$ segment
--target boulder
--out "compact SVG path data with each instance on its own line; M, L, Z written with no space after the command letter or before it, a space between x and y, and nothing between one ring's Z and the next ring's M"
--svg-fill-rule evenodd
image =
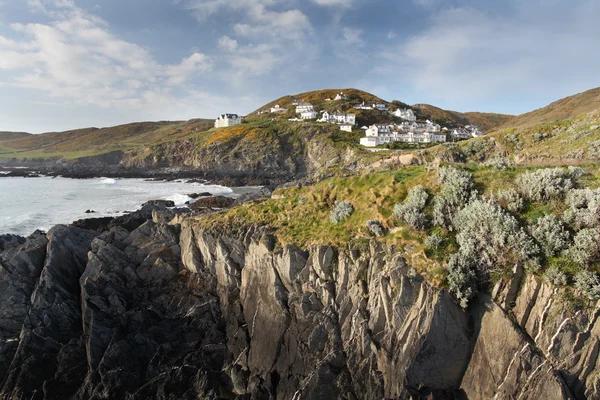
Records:
M142 208L151 207L174 207L175 205L174 201L168 200L151 200L149 201L148 201L142 205Z
M219 208L219 209L231 207L234 204L235 200L231 198L222 196L212 196L210 197L202 198L196 201L190 205L190 208L194 210L205 208Z

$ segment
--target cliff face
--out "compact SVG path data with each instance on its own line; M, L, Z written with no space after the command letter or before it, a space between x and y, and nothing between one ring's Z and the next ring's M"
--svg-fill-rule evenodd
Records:
M526 279L518 295L511 284L497 286L492 298L483 296L465 313L445 293L426 284L404 261L401 253L372 241L370 248L359 251L316 246L303 250L290 246L278 248L268 229L254 226L224 233L206 230L191 218L177 217L172 225L166 224L174 215L156 209L154 218L130 232L120 225L100 235L74 227L58 226L46 234L35 234L26 240L4 241L1 254L0 397L11 399L150 399L235 398L244 399L381 399L385 398L484 399L582 399L599 397L597 360L600 340L597 306L593 311L569 311L551 287L532 279Z

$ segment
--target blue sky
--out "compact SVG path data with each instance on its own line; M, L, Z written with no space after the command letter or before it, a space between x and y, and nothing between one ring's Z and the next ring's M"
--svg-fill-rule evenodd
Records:
M170 0L0 0L0 130L40 132L117 124L143 120L174 120L216 116L223 112L247 113L282 95L324 88L357 87L390 101L396 99L412 104L427 103L452 110L500 112L518 114L543 106L559 98L600 86L600 54L597 50L600 39L600 1L591 0Z

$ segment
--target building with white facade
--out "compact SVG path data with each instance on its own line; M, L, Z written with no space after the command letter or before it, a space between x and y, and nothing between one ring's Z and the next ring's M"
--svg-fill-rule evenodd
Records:
M355 114L344 114L328 113L326 110L322 115L321 119L318 120L319 122L323 122L339 124L346 124L355 125L355 118L356 118Z
M352 132L353 126L354 125L343 123L345 124L340 124L340 130L347 132Z
M215 128L230 127L228 126L240 125L242 122L243 117L239 116L236 114L231 114L227 113L225 114L221 114L215 121L215 125L214 123Z
M284 108L277 104L278 105L276 105L270 109L271 114L272 113L285 112L289 111L285 108Z
M353 107L354 109L361 110L371 110L374 108L370 106L372 105L368 105L363 101L362 103Z
M366 130L366 136L360 139L360 144L367 147L373 147L382 145L388 143L396 142L415 143L433 143L446 141L446 135L442 134L438 124L410 124L406 123L399 126L391 125L373 125Z
M349 98L342 92L338 94L337 94L335 98L334 99L335 101L342 100L346 100Z
M308 103L299 103L296 107L296 113L301 113L305 112L314 111L314 107L312 104Z
M388 109L387 105L385 104L374 104L373 103L372 108L379 111L387 111Z
M318 115L318 113L317 112L313 110L314 111L305 111L300 113L300 118L303 120L307 120L316 119Z
M408 109L398 109L391 113L393 115L404 120L411 121L416 121L416 116L413 111L414 110Z
M451 132L453 139L458 140L463 140L483 136L483 132L481 132L477 126L473 125L467 125L467 126L460 128L453 129Z

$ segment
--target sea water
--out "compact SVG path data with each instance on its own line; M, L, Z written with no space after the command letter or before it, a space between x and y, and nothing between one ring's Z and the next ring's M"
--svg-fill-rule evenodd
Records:
M196 183L189 183L185 180L167 182L163 181L149 181L142 179L114 179L110 178L76 179L44 177L32 178L10 177L0 177L0 234L14 234L26 236L38 229L46 231L53 226L59 224L68 224L78 219L108 216L116 216L139 209L144 202L158 199L173 200L177 206L184 206L186 202L192 200L188 195L193 193L208 192L214 195L222 195L235 198L241 191L221 186ZM95 213L85 213L92 209Z

